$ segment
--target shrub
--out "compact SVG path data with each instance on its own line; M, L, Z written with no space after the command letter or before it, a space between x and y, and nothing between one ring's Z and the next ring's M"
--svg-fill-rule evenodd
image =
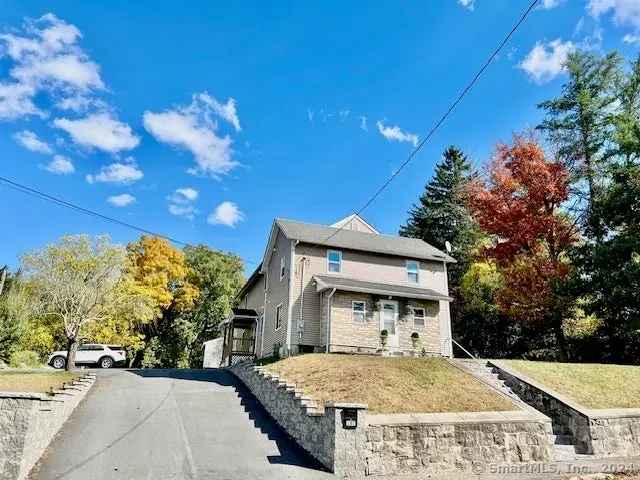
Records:
M411 334L411 338L414 339L419 339L419 334L416 332L414 332Z
M41 366L41 362L39 356L36 352L27 350L17 351L12 354L10 360L9 365L14 368L37 368Z
M388 330L384 329L382 331L381 329L380 336L383 337L387 337L388 335Z

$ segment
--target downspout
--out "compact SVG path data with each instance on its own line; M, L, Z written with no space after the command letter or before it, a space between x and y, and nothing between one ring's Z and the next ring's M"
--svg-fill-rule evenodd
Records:
M447 343L448 352L445 353L450 357L453 357L452 344L452 339L451 316L451 311L450 304L447 300L445 302L448 315L447 330L445 340ZM443 261L444 274L445 286L445 294L449 297L448 277L447 262Z
M336 291L336 288L333 288L329 294L327 298L327 316L326 339L326 353L329 353L330 335L331 312L331 308L332 298Z
M291 355L291 344L292 322L293 318L292 311L293 289L295 248L299 241L290 241L289 275L288 284L288 299L287 314L286 345L287 355Z
M301 277L300 284L300 304L299 315L298 330L299 340L302 340L304 328L303 310L304 304L304 268L306 260L306 257L302 257L300 261L301 265L300 276Z
M264 297L263 310L263 317L261 331L261 358L264 354L264 339L265 323L267 316L267 302L268 280L268 267L265 271Z

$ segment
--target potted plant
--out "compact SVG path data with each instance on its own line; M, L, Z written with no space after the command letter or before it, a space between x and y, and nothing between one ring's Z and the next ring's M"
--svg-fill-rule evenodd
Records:
M420 337L418 333L417 332L413 332L411 335L411 339L413 348L414 350L418 350L420 347Z
M380 340L382 345L382 349L385 350L387 349L388 333L389 332L385 329L382 329L380 333Z

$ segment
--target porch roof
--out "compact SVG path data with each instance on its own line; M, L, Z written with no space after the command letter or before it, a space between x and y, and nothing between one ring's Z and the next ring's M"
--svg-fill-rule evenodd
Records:
M224 325L229 324L232 320L235 326L241 327L242 326L249 326L258 319L259 315L255 310L251 309L233 308L230 316L222 321L220 325Z
M330 275L313 275L317 285L317 291L321 292L328 289L335 289L343 291L366 293L385 296L391 296L416 299L452 301L451 297L442 294L430 289L399 284L371 282L362 280L345 277Z

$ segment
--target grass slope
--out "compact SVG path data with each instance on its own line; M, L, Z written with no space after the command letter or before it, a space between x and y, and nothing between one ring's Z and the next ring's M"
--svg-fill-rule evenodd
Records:
M512 402L496 393L468 374L449 364L446 360L439 358L386 358L371 356L327 354L306 354L285 359L269 365L267 369L280 375L288 381L293 382L322 404L326 401L355 402L368 404L370 411L376 413L421 413L454 412L505 411L518 409Z
M47 393L52 389L56 389L62 386L63 383L69 382L78 377L78 374L66 372L50 371L44 370L40 371L30 370L16 370L8 369L6 370L0 370L0 391L11 392L22 392Z
M508 360L503 362L512 368L564 395L585 407L594 409L617 408L640 408L640 367L632 366L605 364L581 364L525 361L521 360Z

